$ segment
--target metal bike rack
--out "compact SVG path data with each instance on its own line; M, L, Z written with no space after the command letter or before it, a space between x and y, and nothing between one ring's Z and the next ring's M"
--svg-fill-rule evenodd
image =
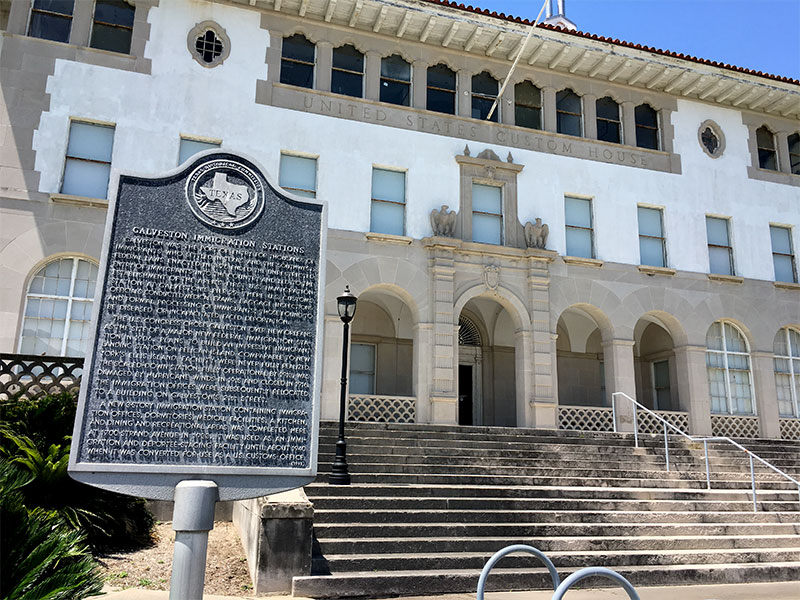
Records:
M610 569L603 567L587 567L576 572L571 575L561 583L555 591L551 600L561 600L572 585L583 579L593 576L599 576L614 580L625 590L631 600L641 600L633 586L625 577Z
M484 594L486 582L489 573L499 560L511 553L518 552L524 552L538 557L547 567L551 577L554 591L558 589L560 582L560 578L554 565L550 559L541 551L531 546L519 544L509 546L498 551L487 561L482 570L478 583L476 600L484 600Z

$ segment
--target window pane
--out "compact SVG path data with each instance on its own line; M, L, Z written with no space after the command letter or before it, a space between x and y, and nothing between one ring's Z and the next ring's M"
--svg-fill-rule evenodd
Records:
M356 97L361 97L363 92L362 85L363 75L341 71L333 70L331 82L331 92Z
M427 109L433 111L448 114L455 114L455 93L428 88L427 93Z
M591 230L567 228L566 233L567 255L572 256L588 258L593 258L592 243L592 234Z
M723 248L709 247L709 252L710 272L714 274L729 275L733 275L731 266L730 253L729 249Z
M757 129L757 147L765 149L774 149L774 141L773 134L766 127L761 127Z
M800 333L799 333L793 329L789 330L791 349L791 357L800 357ZM800 371L797 372L800 373Z
M556 97L557 109L559 111L563 111L577 114L581 114L581 98L570 89L566 89L558 92Z
M381 77L403 80L404 81L410 82L411 78L411 65L398 55L394 55L387 57L381 59Z
M333 49L333 54L332 61L334 69L343 69L363 73L364 55L353 46L348 44L348 45Z
M220 144L200 141L196 140L181 138L180 140L179 155L179 164L183 164L187 160L196 154L203 151L216 148L219 148Z
M785 254L791 254L792 252L790 236L790 229L783 227L770 226L770 234L773 252Z
M494 103L493 99L484 98L476 96L472 96L472 110L471 117L477 119L482 120L486 120L487 117L491 108ZM491 121L498 122L499 105L492 114Z
M775 152L773 150L769 150L759 149L758 152L759 160L759 164L760 168L772 170L777 170L777 161Z
M367 344L360 344L352 343L350 350L351 372L355 371L370 374L374 373L375 359L375 346Z
M133 27L135 8L124 0L96 0L94 17L96 21L101 21L104 23Z
M404 205L377 201L372 202L370 231L378 233L397 235L404 235Z
M640 252L641 264L650 266L661 267L665 267L664 259L663 244L661 239L640 237Z
M775 378L779 412L779 416L784 417L795 417L795 408L792 400L791 385L791 376L785 372L781 373L777 365L778 361L776 359L776 369ZM788 363L786 367L788 372ZM787 363L788 361L783 361Z
M30 22L28 35L32 37L66 43L69 42L71 27L71 18L52 15L35 12L32 12Z
M370 395L374 394L374 375L361 373L351 373L351 376L349 384L349 393L355 395Z
M74 7L74 0L34 0L33 8L36 9L67 15L72 15Z
M410 84L386 80L381 80L380 85L380 101L403 106L410 106Z
M562 133L568 135L572 135L578 137L582 136L581 116L563 113L557 113L557 129L558 133Z
M477 213L473 213L473 241L478 242L498 245L502 244L502 217Z
M315 57L315 45L300 34L296 34L283 39L282 46L282 58L290 58L310 63L314 63Z
M478 211L491 213L499 215L502 214L502 191L500 187L477 184L473 184L472 189L472 195L473 211Z
M309 88L313 88L314 67L310 64L306 64L290 61L282 60L281 67L280 82L283 83L300 87Z
M607 120L618 121L620 120L619 111L619 106L616 101L609 97L605 97L597 100L596 103L596 113L598 118Z
M498 81L488 73L485 71L472 77L472 91L473 93L496 96L498 92Z
M455 91L456 87L456 77L455 72L445 65L440 64L427 68L427 85L439 88Z
M569 225L590 228L592 227L591 210L591 201L585 199L565 197L565 208L566 224Z
M796 133L789 136L788 141L790 165L790 171L794 174L800 174L800 134Z
M90 45L93 48L126 54L130 53L130 49L132 34L132 30L127 28L117 27L95 22L92 29L92 33Z
M389 201L403 203L405 202L405 172L387 170L374 168L372 174L372 198Z
M706 340L707 348L713 350L722 350L723 348L721 323L716 322L708 329Z
M67 159L65 166L63 185L61 191L66 194L96 198L107 198L110 169L110 165L77 160Z
M541 130L541 109L520 105L516 105L515 110L515 124L518 126Z
M635 107L635 121L637 125L652 127L657 127L657 112L650 106L646 104L643 104Z
M729 246L728 227L728 221L725 219L706 217L708 243L721 246Z
M745 339L738 329L729 323L725 323L724 327L726 348L728 352L748 352L748 351Z
M661 210L657 209L642 207L638 207L638 214L639 234L644 235L662 237L662 217Z
M111 162L114 131L114 127L97 125L73 121L70 127L69 141L67 151L69 157Z
M316 191L316 159L307 157L301 157L284 154L281 154L280 160L279 179L279 186L286 188L293 188L292 192L296 190Z
M619 122L609 121L598 119L597 122L597 130L598 140L614 143L620 143L621 138L620 133L620 126Z
M636 141L637 147L642 147L644 148L658 150L658 135L657 130L644 128L636 126Z
M775 275L775 280L781 282L795 282L796 280L794 269L793 261L791 256L787 256L775 254L773 256Z

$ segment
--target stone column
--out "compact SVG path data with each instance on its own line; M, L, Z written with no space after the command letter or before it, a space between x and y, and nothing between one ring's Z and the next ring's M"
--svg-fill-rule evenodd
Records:
M471 116L471 85L472 73L464 70L459 70L457 73L457 114L460 116L470 118Z
M772 352L752 352L751 356L754 381L755 399L758 416L761 437L776 439L780 438L780 425L774 369L774 356Z
M689 433L693 435L711 435L712 431L711 420L711 403L706 362L706 347L689 345L674 348L678 385L679 409L689 413Z
M529 426L554 429L558 427L557 407L556 338L550 331L549 283L548 260L539 260L532 258L529 263L528 280L529 302L533 332L532 337L532 344L534 380L534 392L531 401L531 419Z
M380 85L381 53L371 50L366 52L365 71L365 77L364 90L366 99L375 101L379 101L380 95Z
M498 122L509 125L515 125L514 87L513 83L509 83L498 103L498 108L500 111Z
M18 0L10 2L10 10L7 28L8 33L23 35L27 35L27 29L28 21L32 0Z
M603 342L605 379L606 383L606 398L608 406L611 406L612 394L619 391L636 400L636 394L633 351L634 341L630 340L611 339ZM633 417L634 405L625 398L618 398L615 403L616 407L617 431L624 432L633 432Z
M624 101L621 106L622 110L622 121L623 143L626 145L636 147L635 111L635 106L633 102L629 101Z
M534 410L535 402L535 388L533 346L533 332L525 329L515 332L515 377L516 399L516 427L536 427Z
M549 86L544 86L542 89L542 98L543 126L545 131L552 132L557 132L556 96L556 88Z
M343 327L341 319L337 315L325 315L323 333L323 360L320 417L323 420L339 420L339 405Z
M90 31L93 18L94 2L75 2L74 7L70 38L70 44L81 46L88 46L90 38Z
M420 323L415 326L413 344L413 391L417 400L417 423L431 423L431 390L433 373L431 368L433 353L433 344L434 338L433 333L434 325L430 323Z
M788 150L788 133L784 131L778 131L775 136L775 141L777 148L778 164L780 171L787 173L791 173L790 157Z
M592 139L597 139L597 123L596 104L597 96L590 94L586 94L582 97L583 115L583 134L585 138Z
M331 42L321 41L316 44L317 51L315 70L315 89L326 92L330 92L331 88L332 56L332 52L333 46Z
M430 394L432 423L456 424L458 417L457 411L456 378L458 355L457 318L454 314L454 276L455 270L453 248L443 243L434 245L428 249L432 254L430 265L430 275L432 280L433 332L433 356L429 364L432 369L432 382Z
M427 70L428 66L426 62L418 60L412 63L412 82L411 86L412 92L412 100L411 105L413 108L426 109L427 99Z

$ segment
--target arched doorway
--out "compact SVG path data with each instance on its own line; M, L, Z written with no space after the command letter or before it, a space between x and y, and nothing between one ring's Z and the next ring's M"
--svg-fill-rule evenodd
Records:
M668 329L655 318L645 316L637 322L634 332L634 360L636 383L636 395L639 402L654 410L669 411L680 411L676 362L674 350L674 341Z
M556 346L558 391L558 405L603 407L610 406L606 391L604 355L601 328L593 316L580 307L573 307L564 311L558 320Z

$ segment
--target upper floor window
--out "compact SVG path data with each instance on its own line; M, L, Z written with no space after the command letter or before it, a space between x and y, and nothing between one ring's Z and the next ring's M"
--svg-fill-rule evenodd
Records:
M610 97L606 97L597 99L596 104L597 135L599 140L614 143L620 143L621 139L621 124L619 104Z
M515 85L514 91L515 95L515 125L540 130L542 129L541 122L541 113L542 109L541 94L541 90L529 81L524 81Z
M279 181L279 185L285 189L291 191L297 195L312 198L316 197L316 173L317 163L316 158L308 157L304 157L282 153L280 158Z
M427 109L433 111L448 114L455 114L456 110L456 73L444 64L438 64L427 69Z
M582 107L581 98L570 89L566 89L558 92L556 96L557 132L578 137L582 135Z
M709 263L710 273L725 275L734 275L733 253L730 241L729 228L729 219L713 217L706 217L707 234L709 253Z
M800 417L800 332L792 328L787 327L780 330L774 340L774 366L779 415L783 417Z
M484 120L488 117L489 112L497 97L499 87L498 80L485 71L472 77L472 104L471 117L477 119ZM491 120L497 123L499 110L495 110L492 116Z
M593 235L593 226L591 200L571 197L565 197L566 248L566 255L571 256L589 258L594 258Z
M34 0L31 10L28 31L28 35L32 37L67 43L70 37L73 11L74 7L74 0Z
M400 56L396 54L381 59L380 101L397 105L410 106L411 73L411 65Z
M74 257L54 260L39 270L31 280L26 299L19 352L26 354L83 357L88 348L90 322L98 269L96 264L85 259Z
M790 167L790 172L797 175L800 175L800 133L794 133L788 137L788 147Z
M348 44L337 48L333 49L331 81L331 92L356 97L363 97L364 55L352 45Z
M472 183L472 221L473 241L478 242L499 245L503 243L502 235L503 227L502 200L502 188L494 186Z
M114 126L93 124L76 121L71 122L61 193L96 198L106 198L108 188L112 155L114 131Z
M130 52L135 9L132 5L124 0L96 0L95 5L90 47L127 54Z
M797 276L791 238L791 229L787 227L775 226L770 225L770 232L775 275L775 281L784 282L797 282Z
M665 241L663 233L663 228L662 211L656 208L640 207L638 209L639 242L640 248L640 260L642 265L661 267L666 267L666 262Z
M765 125L757 129L756 133L756 137L758 153L759 167L763 169L778 170L778 165L774 135Z
M405 172L377 168L373 168L372 179L372 195L370 232L398 235L404 235L405 199Z
M315 45L301 34L295 34L283 39L280 78L279 82L306 88L312 88L314 81L315 51Z
M711 400L711 412L718 414L740 414L749 415L754 413L752 385L749 351L745 337L733 323L720 321L712 324L707 333L707 367Z
M647 104L642 104L634 108L634 113L636 132L636 146L655 150L659 149L658 115L656 110Z
M197 153L211 149L220 148L221 142L217 141L209 141L185 137L182 136L180 139L178 165L182 164Z

